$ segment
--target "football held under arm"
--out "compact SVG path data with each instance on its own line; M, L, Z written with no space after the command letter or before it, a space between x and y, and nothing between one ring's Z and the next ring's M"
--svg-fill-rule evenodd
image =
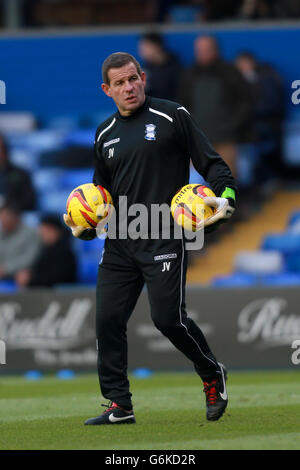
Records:
M198 126L187 110L183 107L178 107L177 110L178 115L177 120L185 146L186 151L190 158L195 168L204 178L208 182L215 193L219 197L213 198L207 198L206 203L215 209L215 215L205 222L205 226L212 225L225 221L231 217L235 209L235 200L236 184L229 167L221 157L214 149L205 135Z
M214 149L206 137L188 111L183 107L179 107L177 110L176 122L180 133L184 142L186 153L190 157L195 168L198 172L210 185L215 194L221 197L226 188L226 187L231 188L236 192L236 183L228 166L218 153Z
M83 226L77 226L73 221L69 214L64 214L63 216L64 222L71 231L73 236L82 240L87 241L93 240L97 236L97 232L95 228L87 228ZM101 174L99 168L101 168L98 161L97 144L97 135L98 131L97 130L94 146L95 166L95 170L93 178L93 183L100 186L107 187L107 183L105 179ZM99 212L99 215L96 211L96 214L100 220L102 214ZM104 231L104 227L102 227L102 231L98 228L98 234ZM99 211L102 209L99 207Z

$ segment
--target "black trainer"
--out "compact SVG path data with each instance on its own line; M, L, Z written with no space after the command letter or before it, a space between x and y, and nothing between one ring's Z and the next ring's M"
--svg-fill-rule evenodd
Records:
M113 424L123 424L127 423L127 424L136 422L134 415L133 410L126 410L122 408L114 402L111 402L107 405L101 405L107 407L103 414L94 418L91 418L85 421L84 425L92 425Z
M207 411L206 416L207 420L211 421L215 421L219 419L224 413L228 403L228 397L226 387L227 373L226 369L224 365L219 363L221 370L223 376L219 379L215 379L210 382L204 382L204 390L206 397L206 401Z

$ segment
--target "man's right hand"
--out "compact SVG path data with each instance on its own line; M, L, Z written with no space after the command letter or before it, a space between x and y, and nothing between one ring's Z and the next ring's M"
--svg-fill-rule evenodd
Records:
M76 226L69 215L67 214L63 214L64 221L67 226L71 229L72 233L73 236L82 240L86 240L87 241L91 240L95 238L97 234L95 228L88 228L80 226Z

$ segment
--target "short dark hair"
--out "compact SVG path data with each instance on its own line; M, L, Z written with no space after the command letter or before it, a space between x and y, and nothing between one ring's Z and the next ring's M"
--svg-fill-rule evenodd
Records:
M10 199L7 199L3 201L3 202L0 206L0 211L2 210L6 210L13 213L18 216L21 215L21 209L19 204L15 201Z
M43 225L48 225L56 228L60 230L61 231L63 231L64 227L61 220L57 214L47 213L48 214L44 214L40 219L40 224Z
M244 58L250 60L254 61L252 62L256 62L256 60L255 56L252 52L247 50L242 50L244 51L240 51L236 56L236 59Z
M154 31L150 32L147 32L142 35L141 40L147 41L152 43L158 46L162 49L166 48L165 47L164 40L162 36L158 33Z
M120 68L132 62L136 67L138 74L141 75L142 71L141 65L139 63L131 54L123 52L117 52L108 56L103 63L102 68L102 75L103 81L104 83L109 84L110 82L108 76L108 71L112 68Z

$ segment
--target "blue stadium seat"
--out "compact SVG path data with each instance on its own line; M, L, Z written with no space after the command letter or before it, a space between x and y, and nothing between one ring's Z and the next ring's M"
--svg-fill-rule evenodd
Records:
M300 273L300 253L291 253L293 254L286 255L285 264L286 271L292 273Z
M69 191L63 190L54 190L52 191L46 191L40 194L39 207L40 211L45 212L55 213L62 214L66 211L66 202L69 195Z
M249 275L259 276L271 274L277 274L282 272L284 268L284 258L281 252L272 250L258 251L241 251L235 256L234 263L235 272L238 273L251 274Z
M286 232L285 233L275 234L271 234L265 237L262 242L262 248L265 250L276 250L282 253L284 260L284 271L297 271L298 269L295 265L295 257L300 257L300 233Z
M58 191L62 186L62 179L64 176L64 170L57 168L45 168L36 170L33 174L33 183L38 192L44 193L50 189L53 190L57 189Z
M287 165L295 166L299 166L300 160L300 127L299 118L297 120L285 123L283 137L283 150L284 160Z
M284 254L294 253L296 252L300 252L300 234L285 232L287 233L271 234L267 235L262 241L261 248L265 250L275 250L279 251Z
M290 215L288 223L288 228L292 228L295 224L300 223L300 211L295 211L290 214Z
M265 276L261 279L261 283L262 285L271 286L299 286L300 284L300 273L294 273L286 272L284 273Z
M296 234L300 234L300 219L294 222L293 223L289 228L288 226L288 232Z
M36 211L27 211L29 212L24 212L22 215L22 221L23 221L25 225L27 225L31 227L36 227L39 225L40 217L40 213Z
M3 293L13 293L17 291L18 290L18 286L16 285L14 281L0 281L0 292Z
M95 238L94 240L86 241L78 239L74 239L73 242L73 247L75 252L79 254L93 254L94 256L99 258L102 252L104 245L105 239Z
M74 146L93 147L95 136L96 129L91 129L81 130L76 129L66 135L64 143L67 146L72 145Z
M46 127L51 130L55 131L60 130L69 131L78 128L80 124L80 117L73 114L72 115L68 115L50 116L48 118L44 118L42 123L44 127Z
M46 129L44 130L36 130L32 132L11 135L9 139L12 147L17 150L25 150L31 152L32 154L36 154L43 151L56 150L61 148L65 136L65 132L57 130L58 131L53 131Z
M300 273L295 273L285 272L277 274L262 275L258 276L240 273L235 273L228 276L219 277L213 278L212 285L213 287L236 288L240 287L267 286L291 286L300 285Z
M175 23L192 23L197 21L198 19L198 15L201 11L201 7L197 6L172 6L168 11L168 15L171 21Z
M11 150L10 158L12 162L13 163L17 166L18 166L26 170L31 172L35 170L38 166L38 157L37 153L25 148L21 149L16 148Z
M62 188L69 188L71 192L71 190L80 185L85 183L92 182L93 178L94 170L92 169L71 169L69 170L64 172L60 183Z
M215 277L212 281L212 286L215 287L229 288L232 287L251 287L255 285L256 285L257 281L256 277L249 274L239 273L234 273L232 274L227 276L223 276Z
M96 284L98 272L98 267L101 256L98 257L98 259L94 256L87 256L86 254L82 256L79 256L77 260L78 264L78 281L83 284Z

